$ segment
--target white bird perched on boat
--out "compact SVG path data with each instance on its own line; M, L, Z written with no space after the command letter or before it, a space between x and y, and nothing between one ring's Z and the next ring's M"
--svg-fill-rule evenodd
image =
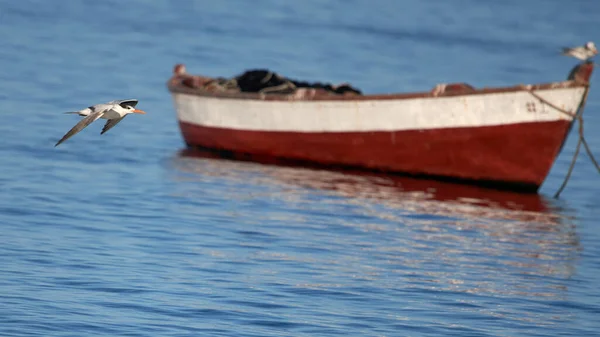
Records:
M585 44L586 45L570 48L563 48L563 55L571 56L581 60L585 61L589 59L599 53L594 43L590 41Z
M105 103L94 105L79 111L71 112L65 112L68 114L77 114L85 117L70 130L56 143L55 147L82 130L93 122L100 118L108 119L101 132L103 134L113 127L129 114L134 113L145 114L145 112L134 107L138 104L138 99L129 99L127 100L117 100Z

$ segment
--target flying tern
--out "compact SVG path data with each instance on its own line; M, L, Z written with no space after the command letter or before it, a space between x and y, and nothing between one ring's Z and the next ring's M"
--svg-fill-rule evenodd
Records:
M126 100L117 100L106 103L97 104L78 111L70 112L65 112L68 114L77 114L85 117L63 136L55 145L55 147L74 135L78 133L93 122L100 118L108 119L101 132L103 134L113 127L129 114L133 113L144 114L146 112L135 108L138 102L138 99L128 99Z

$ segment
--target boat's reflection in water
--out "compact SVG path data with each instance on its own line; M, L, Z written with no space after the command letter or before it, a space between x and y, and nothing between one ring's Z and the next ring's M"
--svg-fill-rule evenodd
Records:
M352 174L322 170L263 165L215 159L210 154L194 150L183 150L175 160L178 171L195 175L200 180L218 177L246 184L258 184L257 190L273 191L274 186L278 188L278 197L297 202L303 195L316 193L332 197L346 206L351 206L363 215L364 221L349 221L347 225L363 231L382 231L390 240L373 244L371 252L385 255L389 266L396 264L399 274L416 273L428 279L438 291L447 289L477 293L494 293L543 296L554 298L563 296L566 281L573 273L573 265L579 250L579 242L572 219L548 199L538 194L522 194L427 180L378 175Z

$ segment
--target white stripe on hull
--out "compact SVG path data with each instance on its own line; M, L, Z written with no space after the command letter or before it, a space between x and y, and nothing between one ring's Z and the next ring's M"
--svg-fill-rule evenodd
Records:
M449 97L437 97L391 100L367 100L355 101L347 100L325 101L273 101L219 98L173 93L174 104L180 121L204 126L233 129L263 131L332 132L357 132L403 130L490 126L508 124L562 120L569 120L573 118L541 102L526 91L500 93L479 94ZM574 88L561 88L535 91L538 96L567 111L575 112L585 90L582 86Z

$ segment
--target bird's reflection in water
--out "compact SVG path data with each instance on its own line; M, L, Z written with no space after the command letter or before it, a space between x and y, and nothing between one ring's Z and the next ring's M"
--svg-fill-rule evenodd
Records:
M535 194L522 194L427 180L379 175L352 174L322 170L264 165L211 158L210 154L185 149L175 157L176 179L183 182L219 179L241 186L252 184L254 191L250 197L257 198L275 193L290 204L299 203L308 208L304 217L310 219L310 214L314 207L352 207L350 214L338 214L346 219L356 214L359 220L344 221L344 225L368 233L380 232L385 239L371 244L362 242L360 250L369 254L373 261L366 262L372 269L360 277L376 279L381 273L391 273L399 278L387 278L390 287L397 287L399 280L404 280L403 287L410 287L412 280L430 284L431 289L438 291L456 291L480 294L521 295L551 298L563 297L565 286L564 281L574 273L573 264L578 254L579 244L573 220L543 196ZM201 199L203 191L198 191L198 195L187 194ZM384 265L374 268L375 259ZM315 193L326 198L314 198ZM239 198L249 197L240 192Z

